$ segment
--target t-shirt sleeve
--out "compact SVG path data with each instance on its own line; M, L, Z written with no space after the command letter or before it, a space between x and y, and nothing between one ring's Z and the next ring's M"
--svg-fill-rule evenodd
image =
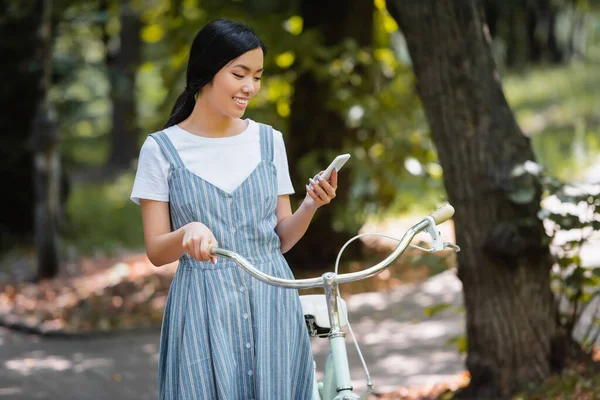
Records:
M147 199L168 202L169 198L168 182L169 164L155 139L148 137L142 146L139 157L137 170L130 199L137 204L140 205L140 199Z
M282 133L276 130L273 130L274 134L274 162L277 171L278 189L278 195L287 195L295 193L290 176L286 151Z

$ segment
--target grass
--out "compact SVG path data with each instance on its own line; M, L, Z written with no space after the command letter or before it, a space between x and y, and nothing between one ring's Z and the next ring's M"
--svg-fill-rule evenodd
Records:
M568 181L590 178L586 170L589 166L597 162L600 149L600 69L597 65L574 62L570 65L561 67L542 67L530 69L523 73L508 74L504 79L504 88L506 97L524 133L531 137L533 149L538 160L546 169L549 174Z
M134 174L130 172L122 175L112 182L108 183L85 183L76 185L73 189L68 201L67 212L67 233L65 239L65 244L83 254L89 254L99 250L109 255L113 255L120 250L129 249L140 249L144 248L140 208L129 199L134 179Z
M600 88L600 68L596 65L590 64L574 63L568 66L551 68L545 67L530 69L523 73L510 74L504 78L504 86L505 94L520 123L527 127L531 116L552 109L552 115L548 116L551 125L571 125L580 119L595 120L597 124L600 117L600 98L598 89ZM540 131L535 131L531 133L543 133Z

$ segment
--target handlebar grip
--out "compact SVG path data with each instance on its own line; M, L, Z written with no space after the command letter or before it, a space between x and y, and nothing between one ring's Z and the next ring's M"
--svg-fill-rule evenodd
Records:
M428 215L432 217L436 224L436 226L450 219L454 214L455 210L453 206L448 203L446 203Z

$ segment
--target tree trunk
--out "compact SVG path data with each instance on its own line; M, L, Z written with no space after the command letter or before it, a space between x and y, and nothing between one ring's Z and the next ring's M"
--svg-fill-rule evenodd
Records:
M548 0L537 0L527 7L527 29L528 55L528 60L533 63L538 63L545 59L555 64L563 62L563 52L559 45L556 35L556 26L557 8Z
M468 345L467 366L471 374L471 384L462 394L463 398L495 398L507 395L528 384L540 382L554 371L563 369L567 341L555 318L555 307L549 277L551 262L543 227L538 218L540 188L536 178L528 173L511 179L511 171L534 158L529 139L522 134L504 96L499 75L492 57L489 36L485 30L481 4L475 0L465 1L437 0L387 0L388 8L406 37L417 80L417 89L425 110L444 173L444 181L449 199L456 209L455 224L457 242L463 250L458 254L459 276L463 284Z
M2 183L5 188L4 195L0 197L0 251L4 251L17 244L31 243L34 227L33 158L28 143L32 129L36 106L41 90L39 84L43 70L36 61L36 51L39 47L38 33L42 18L42 5L38 3L25 12L9 12L9 2L1 2L0 13L3 17L0 23L0 45L5 62L0 63L0 74L4 79L0 89L0 119L2 123L2 133L0 137L0 172L2 176Z
M35 221L35 240L38 268L38 279L52 278L57 274L59 269L57 224L60 216L61 169L58 148L58 133L56 123L48 96L48 92L52 83L52 32L53 28L52 18L53 0L44 0L42 22L40 28L38 60L42 67L42 75L39 81L41 92L39 96L31 139L31 143L34 154L34 167Z
M112 131L110 137L110 153L108 161L108 169L114 171L128 170L132 166L132 162L137 156L139 151L137 141L138 133L135 80L137 71L141 58L141 41L140 36L141 22L138 14L131 6L131 0L120 4L120 23L121 27L119 39L120 45L117 54L110 54L107 48L107 66L111 84L112 116Z
M506 43L506 67L515 67L521 62L520 58L518 25L520 20L519 19L519 11L512 6L508 12L508 17L507 21L508 29Z
M559 64L565 61L565 57L563 51L560 47L557 39L556 32L557 14L558 12L555 7L549 6L547 18L548 18L547 27L547 46L549 54L550 61L555 64Z
M297 78L292 102L287 149L293 184L299 198L305 193L305 186L311 176L301 172L299 166L304 157L315 151L321 152L317 160L322 170L327 167L334 157L324 155L325 151L337 155L341 153L344 141L353 134L339 114L326 106L332 95L327 81L318 80L312 72L305 72ZM348 3L344 0L330 0L326 1L306 0L301 3L301 14L303 18L305 31L316 30L321 34L324 46L334 46L349 38L355 40L359 46L371 46L373 38L373 21L374 5L373 1L363 0ZM286 256L292 267L302 268L306 266L320 268L332 265L339 250L345 241L356 232L356 227L350 227L351 232L339 232L334 230L334 209L343 207L349 196L349 175L343 171L339 175L337 196L331 205L319 209L305 236ZM311 172L316 174L319 170Z
M527 50L527 60L532 63L539 63L542 58L542 53L543 45L541 42L541 38L538 33L541 20L541 12L540 8L537 4L538 2L537 2L527 7L525 11L526 15L526 28Z

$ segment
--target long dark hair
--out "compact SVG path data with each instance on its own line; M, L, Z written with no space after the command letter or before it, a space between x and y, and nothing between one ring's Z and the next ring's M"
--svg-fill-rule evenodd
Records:
M186 75L186 87L178 98L169 119L163 129L179 123L186 119L192 113L195 103L195 95L206 85L212 81L217 72L232 60L251 50L261 48L266 55L266 47L251 28L243 24L224 19L217 19L204 26L197 34L191 46Z

